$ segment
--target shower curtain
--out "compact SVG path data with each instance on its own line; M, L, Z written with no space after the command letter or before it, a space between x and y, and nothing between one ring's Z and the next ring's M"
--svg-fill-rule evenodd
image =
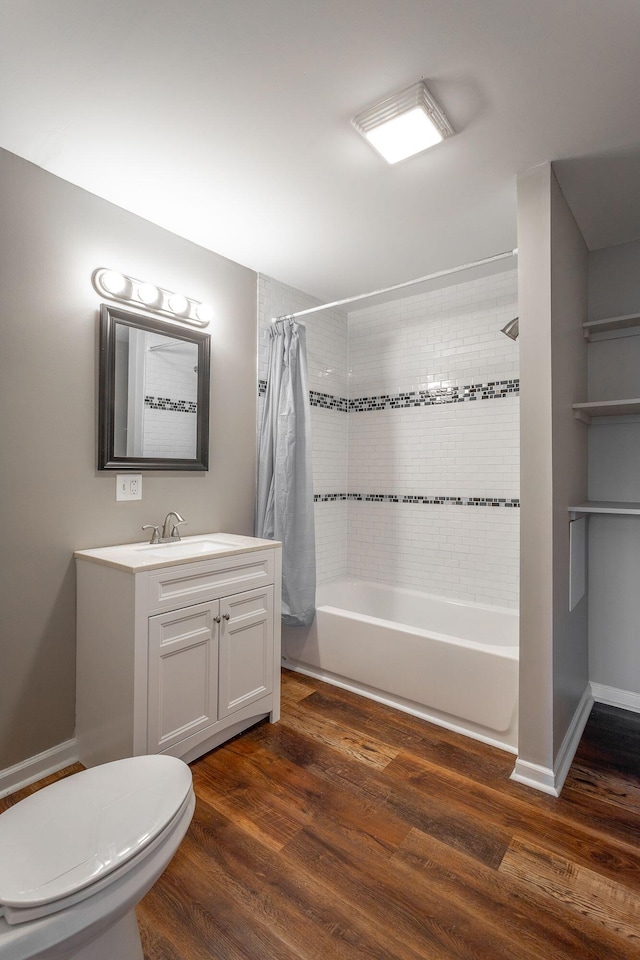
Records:
M273 324L270 329L268 376L259 447L257 508L255 532L257 537L282 541L283 551L282 622L290 626L310 625L314 617L316 580L314 512L312 477L310 415L305 328L292 319L285 319Z

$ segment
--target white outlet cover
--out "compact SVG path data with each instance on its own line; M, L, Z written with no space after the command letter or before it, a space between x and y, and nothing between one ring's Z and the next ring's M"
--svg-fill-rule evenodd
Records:
M116 475L116 501L125 501L142 500L142 474L125 474L123 475Z

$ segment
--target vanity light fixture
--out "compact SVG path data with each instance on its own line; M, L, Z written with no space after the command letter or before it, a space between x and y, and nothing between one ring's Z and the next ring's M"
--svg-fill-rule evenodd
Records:
M135 306L143 306L145 310L202 327L207 326L213 318L213 311L210 306L183 295L137 279L127 276L106 268L97 268L92 275L92 284L99 295Z
M447 118L422 81L411 86L360 113L351 121L360 134L391 164L423 151L456 133Z

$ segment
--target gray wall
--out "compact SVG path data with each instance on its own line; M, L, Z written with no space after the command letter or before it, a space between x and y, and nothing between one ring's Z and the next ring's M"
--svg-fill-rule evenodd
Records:
M584 424L575 419L571 405L585 397L587 389L587 348L582 326L587 316L588 252L582 236L552 172L551 181L551 304L552 370L553 544L553 739L555 760L588 683L588 605L586 596L569 613L569 526L568 505L585 501L587 493L587 432Z
M251 271L184 240L55 177L5 151L0 151L0 339L0 409L2 572L0 584L0 771L74 736L75 699L75 574L72 554L75 549L142 539L141 524L159 522L170 508L180 511L189 522L186 534L220 530L252 533L255 472L256 370L256 275ZM90 283L91 272L98 266L107 266L213 304L216 316L210 328L212 377L210 470L206 473L143 473L143 502L115 503L115 473L96 471L97 296Z
M588 319L592 321L609 317L640 313L640 240L634 242L589 252Z
M587 250L555 179L550 164L541 164L518 177L518 228L521 380L521 498L520 713L519 760L552 769L561 743L587 683L587 645L586 600L582 601L570 615L568 611L568 506L574 499L585 500L587 455L585 427L573 418L570 404L586 394L586 349L580 326L586 317Z
M593 682L633 696L638 706L640 688L640 518L593 516L589 521L589 636L590 678ZM640 417L629 417L617 422L593 423L589 428L589 498L596 500L640 501ZM640 312L640 241L592 252L589 256L589 318L594 320ZM640 397L640 334L594 342L589 346L589 399L614 399ZM624 702L626 698L615 695L614 700Z

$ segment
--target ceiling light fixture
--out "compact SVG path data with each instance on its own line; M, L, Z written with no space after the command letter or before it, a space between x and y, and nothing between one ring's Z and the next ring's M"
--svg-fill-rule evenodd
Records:
M145 310L202 327L207 326L213 318L213 310L209 305L150 283L135 279L106 268L97 268L92 275L92 284L99 295L139 307L143 306Z
M351 121L360 134L391 164L398 162L431 147L456 133L447 118L422 81L411 86L360 113Z

